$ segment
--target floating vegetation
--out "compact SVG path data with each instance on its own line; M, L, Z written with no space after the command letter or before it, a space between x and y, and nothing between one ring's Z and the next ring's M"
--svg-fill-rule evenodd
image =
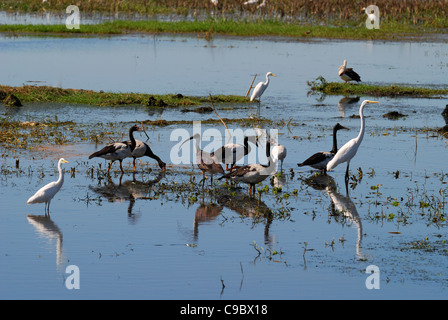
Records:
M430 240L430 238L426 237L422 240L418 240L412 241L404 245L402 251L412 250L415 251L422 251L427 253L429 252L436 253L440 255L448 256L448 243L446 239L442 239L442 235L439 234L435 236L440 239Z
M104 139L108 134L106 133L111 131L105 131L103 126L99 124L95 127L78 124L72 121L60 121L57 119L46 119L38 122L34 121L22 121L12 120L8 117L0 118L0 147L9 151L15 153L21 150L30 150L47 146L55 146L79 142L88 141L97 142ZM109 130L114 126L110 124L106 124Z
M401 112L396 111L393 111L389 112L383 115L383 117L393 120L397 120L403 117L406 117L406 115L399 113Z
M325 78L320 76L313 81L307 81L311 89L310 93L313 94L319 93L329 95L352 95L363 96L386 97L403 97L426 98L442 97L448 95L448 88L434 88L416 87L397 85L382 85L360 84L348 84L340 82L327 82Z

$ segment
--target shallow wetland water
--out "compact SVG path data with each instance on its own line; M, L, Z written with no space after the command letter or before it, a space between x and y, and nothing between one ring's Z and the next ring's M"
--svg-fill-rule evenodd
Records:
M337 70L345 58L360 73L363 81L384 84L400 83L445 86L448 63L448 45L443 43L374 42L366 41L321 41L299 42L282 39L245 39L218 37L209 42L195 37L134 35L102 38L66 38L0 37L0 60L4 62L0 83L12 86L31 84L108 91L195 95L224 94L245 95L255 73L260 74L258 81L269 71L276 73L262 99L260 114L265 129L279 129L279 142L288 149L282 176L264 180L255 198L248 199L246 184L234 189L215 179L211 188L209 178L202 189L200 171L191 165L171 165L170 150L180 142L170 138L174 129L193 130L192 120L217 119L214 113L181 112L180 108L154 109L142 106L96 107L92 106L31 103L17 109L0 107L1 118L21 122L73 122L74 129L57 129L65 135L63 144L28 145L27 149L1 149L0 274L0 298L44 298L247 299L330 299L447 298L448 254L446 212L448 171L447 164L448 141L435 132L446 124L441 114L447 103L446 99L386 98L362 97L354 104L341 104L342 96L309 95L307 82L323 75L328 81L338 81ZM114 164L110 179L104 174L107 163L99 159L88 160L88 155L113 139L119 140L133 123L158 119L188 121L183 125L145 126L152 150L169 164L164 175L153 160L144 157L133 175L132 160L124 161L125 174L120 175L118 163ZM345 164L338 167L326 177L316 176L310 168L296 166L314 152L331 149L332 127L338 122L350 129L338 131L339 146L358 134L360 119L352 118L364 98L382 102L365 108L367 131L361 147L351 165L351 179L347 194L344 182ZM26 206L26 201L40 186L57 178L56 162L60 156L67 160L64 186L52 202L50 219L44 217L43 205ZM257 114L256 104L215 105L221 118L247 118ZM380 269L380 290L367 290L365 269L374 264ZM68 290L65 285L69 264L80 268L80 290ZM382 116L392 110L407 116L393 121ZM214 128L226 133L222 124L202 124L202 131ZM106 131L110 133L96 144L90 137ZM137 133L136 138L146 140L145 133ZM229 129L241 128L233 123ZM244 130L253 126L245 123Z

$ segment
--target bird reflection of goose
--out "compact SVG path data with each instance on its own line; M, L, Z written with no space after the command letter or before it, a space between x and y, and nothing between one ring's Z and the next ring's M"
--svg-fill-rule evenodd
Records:
M339 112L342 117L345 117L345 113L346 109L347 108L354 104L356 104L359 102L360 98L361 97L343 97L338 103L338 108Z
M113 182L110 177L105 184L94 186L90 185L88 189L105 198L110 202L122 202L129 201L128 214L129 218L136 218L132 211L136 200L147 197L150 192L151 192L153 185L157 184L166 174L164 171L160 171L158 175L154 179L147 181L138 181L133 173L133 180L130 180L122 182L123 175L121 175L118 185Z
M329 161L331 161L337 152L338 151L337 140L337 131L343 129L348 129L338 123L333 127L333 144L332 149L328 152L324 151L316 153L307 159L303 162L298 164L299 167L305 166L309 166L315 169L320 170L326 173L326 167Z
M269 231L273 218L273 213L271 209L262 201L253 197L248 196L241 192L237 192L237 194L224 194L217 200L220 205L226 207L244 217L248 217L253 220L254 224L259 223L265 220L264 238L265 244L270 244L275 242L271 235Z
M354 224L357 229L357 237L356 252L358 259L364 259L363 255L361 252L361 245L363 233L362 221L359 215L356 207L350 197L347 188L346 190L347 194L345 196L341 194L337 191L337 186L334 180L331 176L325 175L314 175L304 180L307 184L317 190L322 190L326 192L329 196L334 207L333 212L334 215L341 214Z
M63 262L64 258L63 253L63 236L61 231L58 226L54 223L48 215L27 215L27 219L30 224L33 225L38 234L44 238L51 240L56 240L56 262L57 266L61 266Z
M183 144L191 140L195 139L194 148L194 152L196 157L196 161L198 168L202 171L203 177L203 184L205 181L205 173L209 173L211 176L211 184L213 181L213 175L219 173L223 175L224 171L216 156L210 153L204 151L200 149L200 135L197 133L182 143L179 148L181 148Z

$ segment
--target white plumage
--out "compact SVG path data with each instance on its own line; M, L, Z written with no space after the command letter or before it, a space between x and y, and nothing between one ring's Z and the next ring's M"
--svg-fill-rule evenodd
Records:
M361 105L359 111L361 122L361 126L360 131L357 137L349 141L342 147L338 151L331 161L327 165L327 172L333 169L337 166L342 163L347 162L347 166L346 170L345 179L346 183L348 182L349 168L350 162L356 154L359 147L363 139L365 131L365 120L363 112L364 107L368 104L380 103L377 101L364 100Z
M61 188L64 182L64 173L62 169L62 163L67 163L69 162L62 158L58 162L58 166L59 176L58 180L50 183L46 185L37 191L33 196L28 199L27 204L45 203L45 213L49 212L49 209L51 201L56 194Z
M252 101L258 98L260 103L261 97L262 95L268 86L270 81L269 77L272 76L276 77L276 75L275 75L270 72L269 71L266 75L266 81L264 82L259 82L254 89L254 90L251 96L250 101Z
M333 128L333 147L329 152L325 151L318 152L314 154L307 159L303 162L298 164L299 167L305 166L309 166L315 169L322 170L325 174L327 165L333 158L338 151L337 140L337 131L341 129L349 129L337 123Z
M272 152L272 157L274 162L277 163L279 160L281 164L281 171L283 171L282 166L283 166L283 162L286 157L287 153L287 150L285 146L283 145L279 145L277 142L272 149L271 154Z

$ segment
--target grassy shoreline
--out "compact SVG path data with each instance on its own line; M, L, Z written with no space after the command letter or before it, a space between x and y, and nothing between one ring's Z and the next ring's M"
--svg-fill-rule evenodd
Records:
M208 0L135 0L131 1L115 0L91 0L74 3L70 0L2 0L0 4L0 11L11 13L58 16L64 19L68 16L65 9L72 4L78 5L80 16L80 29L67 29L64 24L58 25L0 25L0 33L70 36L89 35L109 35L133 33L186 33L197 34L208 39L215 35L252 36L279 36L302 39L313 38L341 39L417 40L442 35L444 42L448 36L448 0L434 1L410 0L376 0L374 4L378 7L380 18L380 29L367 29L366 24L367 16L364 7L366 2L347 0L324 0L318 1L296 0L269 1L265 7L259 8L255 5L244 5L242 0L231 0L221 1L215 6ZM100 21L101 17L120 20L95 24L83 24L85 18Z
M45 86L29 86L15 87L0 85L0 97L3 91L3 96L14 94L22 103L33 102L49 102L106 106L131 105L145 105L151 107L180 107L197 106L211 101L209 96L205 97L191 96L185 96L181 94L169 94L165 95L136 93L122 93L108 92L79 89L67 89ZM212 98L214 103L249 103L249 99L243 96L229 95L214 95Z
M215 35L220 35L250 37L283 37L300 39L317 38L367 40L417 40L422 39L426 41L431 37L441 39L436 35L444 35L448 37L448 33L435 29L429 29L393 23L383 24L380 29L368 29L362 25L356 27L340 26L308 25L303 25L292 23L284 23L273 20L249 21L237 21L221 19L209 19L201 21L160 21L152 20L136 21L120 20L95 24L81 24L79 29L69 29L64 25L40 25L22 24L0 25L0 32L15 35L19 34L48 35L70 37L89 35L116 35L138 33L158 34L162 33L177 34L193 34L209 40Z

